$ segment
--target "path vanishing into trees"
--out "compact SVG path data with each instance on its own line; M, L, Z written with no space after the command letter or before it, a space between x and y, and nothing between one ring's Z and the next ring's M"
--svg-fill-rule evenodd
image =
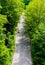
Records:
M24 33L25 29L24 31L24 26L23 21L24 23L24 18L23 13L21 17L20 16L20 21L18 25L19 32L17 33L16 38L16 47L13 60L12 65L32 65L31 53L30 48L28 35L27 37Z

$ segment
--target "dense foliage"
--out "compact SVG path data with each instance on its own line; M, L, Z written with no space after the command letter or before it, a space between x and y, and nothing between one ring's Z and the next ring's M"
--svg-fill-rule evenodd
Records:
M32 55L33 65L45 65L45 4L44 0L33 0L33 1L28 4L30 5L28 5L26 10L25 13L25 20L26 28L25 26L26 31L29 35L31 39L30 38L31 44L32 48L31 46Z
M24 0L25 5L28 5L31 0Z
M15 45L15 41L14 41L16 34L15 35L17 25L19 21L19 18L23 10L23 4L21 0L17 1L19 0L0 0L0 65L11 65L11 62L14 50Z

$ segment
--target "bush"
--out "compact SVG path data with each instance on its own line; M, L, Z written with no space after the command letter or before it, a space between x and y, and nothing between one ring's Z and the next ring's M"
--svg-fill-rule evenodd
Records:
M31 47L32 55L33 65L45 65L45 57L44 59L45 55L45 4L44 0L37 0L39 1L35 0L31 2L30 2L28 6L27 7L26 11L25 12L25 22L26 26L25 27L27 34L29 34L29 35L31 39L30 38L32 49Z
M6 16L0 14L0 65L6 65L4 64L9 65L11 64L8 64L9 60L9 52L5 45L5 41L6 35L4 34L5 28L3 28L4 24L8 22L7 21Z
M1 4L3 8L1 10L1 14L6 15L7 15L8 23L5 25L7 29L7 31L11 32L11 34L13 34L18 22L19 22L19 18L21 14L21 13L23 10L23 3L19 0L20 1L16 0L10 0L12 1L8 0L10 1L6 0L3 1L1 0ZM6 4L3 4L4 3ZM13 21L13 22L12 23L12 21Z
M37 28L34 34L33 33L33 38L31 40L32 45L31 43L32 46L32 56L34 64L35 65L45 65L44 61L45 63L45 57L44 59L45 55L45 23L41 23L38 28L38 30Z
M32 32L32 31L36 29L40 23L41 22L43 22L45 14L44 16L45 11L44 13L45 9L45 6L42 0L41 1L40 3L40 0L39 1L35 1L35 0L31 2L28 6L25 12L26 13L25 16L26 16L25 19L26 23L25 21L26 25L27 23L26 28L27 30Z
M14 52L15 44L15 40L14 40L16 36L16 28L19 21L19 18L23 10L23 5L22 1L18 0L20 1L16 0L0 0L0 65L11 65Z

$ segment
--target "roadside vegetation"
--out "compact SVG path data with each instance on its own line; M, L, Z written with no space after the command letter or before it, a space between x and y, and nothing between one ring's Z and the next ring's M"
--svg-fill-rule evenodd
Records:
M11 65L12 64L12 60L14 52L15 44L16 30L17 25L19 21L20 16L23 10L23 4L21 0L17 1L19 0L0 0L0 65Z
M29 35L30 39L31 47L31 51L32 55L33 65L45 65L45 4L44 0L32 0L34 1L30 2L25 11L25 21L26 27L25 25L26 33Z

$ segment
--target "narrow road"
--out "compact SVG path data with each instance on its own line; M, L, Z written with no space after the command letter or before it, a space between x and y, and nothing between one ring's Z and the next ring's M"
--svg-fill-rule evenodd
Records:
M12 65L32 65L31 54L29 42L29 38L24 34L25 29L24 31L24 23L23 25L24 20L23 13L20 19L20 23L18 25L19 31L16 36L16 47L13 60Z

